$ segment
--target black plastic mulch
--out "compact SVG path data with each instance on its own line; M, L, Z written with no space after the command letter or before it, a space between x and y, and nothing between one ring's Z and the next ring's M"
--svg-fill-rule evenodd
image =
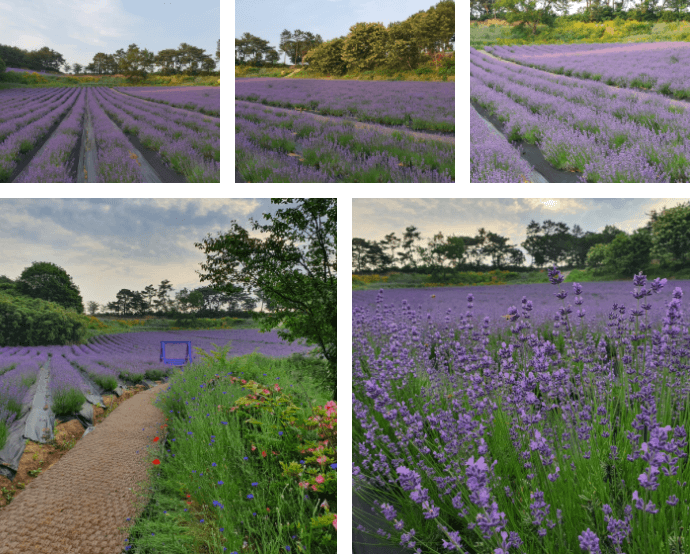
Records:
M181 183L188 182L187 178L183 175L178 173L164 161L160 154L143 146L137 135L128 133L124 133L127 138L138 151L142 154L145 159L152 167L163 183Z
M582 172L568 171L561 170L554 168L551 164L546 161L542 152L537 146L518 140L515 144L522 146L522 157L538 171L543 176L551 183L580 183L579 179L583 174ZM479 114L492 123L495 128L507 139L507 137L503 129L503 125L496 116L491 115L487 110L475 102L470 102Z

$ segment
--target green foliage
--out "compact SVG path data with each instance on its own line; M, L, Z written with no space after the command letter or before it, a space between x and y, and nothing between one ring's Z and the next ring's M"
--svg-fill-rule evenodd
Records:
M587 254L586 261L587 267L593 268L602 267L604 264L608 256L608 244L597 243L591 247Z
M420 48L416 42L412 25L409 19L402 22L389 24L387 45L389 50L389 54L386 60L385 64L389 69L394 70L407 69L412 70L418 67L422 59L422 54Z
M370 70L385 63L386 59L386 54L385 50L387 41L387 34L386 29L381 23L358 23L350 28L350 33L344 40L342 48L342 59L350 70L359 70L361 71Z
M6 71L6 65L2 58L0 58L0 74L4 74Z
M25 269L17 280L17 289L22 295L57 303L67 309L72 309L80 314L84 313L83 301L78 288L64 269L50 262L34 262L31 266Z
M340 75L344 75L347 71L347 66L342 58L342 54L344 42L344 38L337 38L322 44L312 49L304 56L304 60L309 63L311 67L325 74Z
M266 240L250 237L248 232L233 221L231 231L215 240L210 237L195 245L203 249L209 258L200 266L209 273L201 275L201 281L210 280L218 291L225 291L234 282L244 285L251 291L258 291L276 307L274 312L254 314L263 332L277 329L277 335L291 343L302 337L310 344L316 344L335 374L337 314L336 241L337 203L335 198L318 198L314 199L271 199L274 204L297 204L298 206L279 210L274 214L264 214L264 218L273 224L265 225L252 221L254 230L270 233ZM332 398L336 398L335 379ZM217 256L208 255L215 252Z
M650 233L648 229L638 229L631 237L621 232L614 239L606 248L606 256L604 262L605 269L612 271L618 274L629 275L633 275L637 273L650 262L650 249L652 245L652 241Z
M663 263L683 263L690 259L690 203L678 205L669 209L665 209L652 221L653 239L651 257L658 259Z
M55 303L25 296L9 294L4 291L0 291L0 346L32 346L63 345L81 342L86 335L86 331L89 318L66 309Z

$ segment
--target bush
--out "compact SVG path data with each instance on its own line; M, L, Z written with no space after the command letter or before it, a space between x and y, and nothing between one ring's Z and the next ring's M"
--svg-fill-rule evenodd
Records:
M0 59L0 74L1 74L5 73L6 69L6 65L3 59L1 57Z
M0 346L33 346L64 345L82 342L85 337L89 321L88 316L81 315L66 309L53 302L23 296L4 292L0 292Z

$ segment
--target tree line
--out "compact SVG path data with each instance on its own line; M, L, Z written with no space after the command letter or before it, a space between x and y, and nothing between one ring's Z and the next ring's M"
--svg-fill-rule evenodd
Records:
M120 74L143 78L149 73L157 72L163 75L172 75L176 74L195 75L214 71L220 59L220 40L218 40L215 61L202 49L182 42L177 49L164 49L155 54L134 44L129 45L128 50L120 49L111 55L100 52L94 55L92 62L86 66L76 63L70 66L61 54L47 47L32 51L28 51L15 47L0 44L0 57L8 67L59 73L61 67L67 72L97 74Z
M539 24L553 26L558 19L588 22L601 22L618 18L639 21L677 21L687 19L690 15L687 10L690 6L690 0L585 0L585 5L578 7L574 14L570 14L570 8L575 6L576 0L470 0L470 18L482 20L493 18L503 19L511 23L517 23L530 29L535 35Z
M87 303L86 312L92 316L98 313L122 316L166 315L181 313L202 313L206 315L221 314L223 305L228 312L252 312L259 304L261 310L271 310L274 306L273 302L260 293L255 298L239 287L235 287L230 291L222 291L206 286L189 291L186 287L176 293L174 298L168 297L173 287L169 280L163 280L157 288L150 284L141 291L134 291L122 288L116 295L116 299L103 305L91 300ZM33 262L32 266L26 268L15 281L4 275L0 276L0 291L19 294L57 303L63 307L81 314L85 313L84 303L78 287L64 269L51 262Z
M318 35L298 30L293 33L286 29L281 34L281 40L278 50L294 64L305 62L336 73L343 68L371 69L384 65L392 68L409 67L413 69L423 60L424 54L451 49L454 43L455 27L454 0L442 0L427 11L422 10L402 22L392 22L386 28L380 23L357 23L349 28L350 34L326 42ZM245 32L241 39L235 39L236 66L249 62L259 65L278 62L280 54L264 40Z
M609 224L600 232L585 231L577 224L570 228L566 223L546 220L541 224L533 220L526 227L526 238L520 245L532 258L530 267L540 268L551 265L604 269L621 274L634 274L654 260L666 266L687 266L690 262L690 202L669 209L663 208L660 213L653 209L646 225L629 234ZM383 272L396 269L427 271L445 274L449 270L480 270L488 259L492 269L524 268L525 254L516 245L512 245L509 238L480 228L475 236L446 236L441 231L427 241L427 245L417 245L422 239L416 227L408 226L400 239L392 232L379 241L371 241L361 238L352 238L352 272Z

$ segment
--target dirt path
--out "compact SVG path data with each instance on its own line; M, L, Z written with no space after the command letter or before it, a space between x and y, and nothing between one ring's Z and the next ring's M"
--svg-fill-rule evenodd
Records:
M153 404L157 396L169 385L163 383L133 396L125 401L61 458L31 482L11 503L0 510L0 554L122 554L128 532L117 529L128 527L143 509L142 498L136 495L148 482L147 470L151 465L149 450L154 453L165 441L165 414ZM155 436L160 436L160 441L153 443Z

